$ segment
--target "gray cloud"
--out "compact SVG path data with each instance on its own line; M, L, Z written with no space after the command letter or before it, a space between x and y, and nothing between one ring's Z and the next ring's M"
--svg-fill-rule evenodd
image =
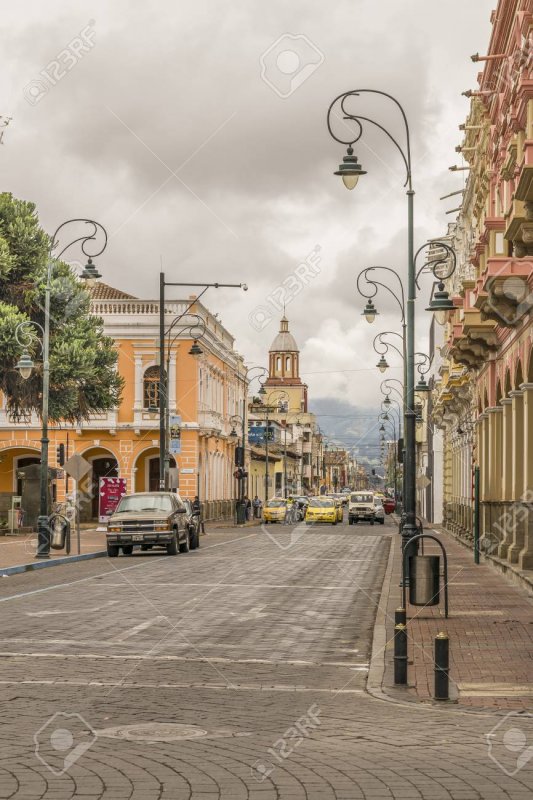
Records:
M443 233L448 219L438 197L461 186L462 176L448 173L460 135L457 128L468 108L459 92L474 85L477 68L467 56L487 47L492 1L431 3L426 0L340 1L334 5L256 1L231 7L204 0L161 1L155 6L122 1L66 4L53 0L44 5L33 1L5 9L2 46L4 67L0 81L6 112L14 116L1 149L5 189L37 203L43 224L50 230L70 215L92 215L107 226L112 239L100 265L106 281L145 297L156 297L160 256L166 272L177 279L244 280L251 286L248 294L211 292L205 300L237 337L237 344L252 363L262 361L278 326L276 320L260 332L248 323L249 315L318 244L322 247L321 273L286 309L303 352L303 367L312 391L321 397L348 394L360 405L374 404L380 378L373 371L317 376L320 368L365 368L374 363L371 341L378 329L361 319L362 302L355 295L355 277L360 268L378 263L405 268L405 202L401 159L383 136L368 130L357 152L370 174L349 194L332 174L345 151L330 138L325 127L326 109L335 95L350 88L367 87L387 90L404 102L412 129L418 241ZM325 60L287 99L281 99L261 78L260 56L285 33L305 35ZM24 99L23 90L91 20L95 21L94 47L34 106ZM366 109L402 137L400 119L386 104L369 102ZM380 299L382 327L398 326L392 301Z

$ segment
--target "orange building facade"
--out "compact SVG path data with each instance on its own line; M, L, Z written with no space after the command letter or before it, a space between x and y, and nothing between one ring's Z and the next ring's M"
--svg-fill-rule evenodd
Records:
M92 312L103 320L105 333L115 341L118 354L117 368L125 382L120 406L103 414L97 414L77 426L64 423L50 426L49 467L57 467L57 445L64 444L66 460L78 453L89 463L90 469L77 486L60 471L53 483L54 498L60 503L69 494L76 493L82 521L96 520L98 516L98 487L101 476L126 478L128 492L158 490L159 486L159 302L142 300L98 282L93 290ZM234 350L234 339L213 314L199 302L191 304L192 299L165 302L166 329L179 315L185 315L172 331L172 338L177 335L168 352L169 413L180 417L180 449L171 465L178 468L180 493L185 497L199 496L204 505L206 518L226 516L231 513L237 490L233 475L235 442L229 437L232 427L228 419L235 414L243 415L247 390L246 372L242 357ZM24 469L40 460L40 421L37 417L15 424L7 414L3 400L0 409L0 493L2 511L9 507L11 497L22 493ZM197 357L189 353L194 335L203 353Z

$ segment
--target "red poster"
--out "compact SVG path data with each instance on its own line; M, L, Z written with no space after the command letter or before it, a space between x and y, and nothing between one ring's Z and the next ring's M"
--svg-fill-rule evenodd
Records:
M99 522L103 523L107 522L108 518L115 510L121 497L127 493L126 486L126 479L114 477L101 477L99 480Z

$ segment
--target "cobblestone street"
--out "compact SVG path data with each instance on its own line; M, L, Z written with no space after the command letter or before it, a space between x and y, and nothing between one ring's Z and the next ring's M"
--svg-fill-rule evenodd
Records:
M509 722L503 713L473 713L450 706L433 708L376 699L365 692L376 609L387 567L392 524L384 526L284 528L220 530L202 539L201 550L174 558L143 553L111 562L105 559L7 578L2 582L1 696L3 705L0 798L63 800L71 797L199 800L373 798L530 798L533 780L529 749L502 747L503 735L510 726L533 743L533 720L523 715ZM486 735L502 722L489 755Z

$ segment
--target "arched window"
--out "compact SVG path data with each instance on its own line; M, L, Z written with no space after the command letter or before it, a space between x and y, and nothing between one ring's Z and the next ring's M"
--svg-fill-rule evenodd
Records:
M160 371L158 366L150 366L145 372L143 378L143 408L146 410L159 407L159 387Z
M279 355L276 359L276 371L278 371L278 373L281 369L281 358Z
M291 358L292 357L288 356L286 358L286 367L285 365L286 372L289 372L291 368Z

